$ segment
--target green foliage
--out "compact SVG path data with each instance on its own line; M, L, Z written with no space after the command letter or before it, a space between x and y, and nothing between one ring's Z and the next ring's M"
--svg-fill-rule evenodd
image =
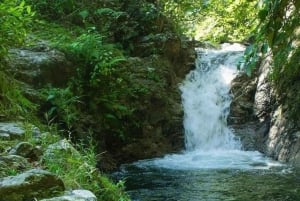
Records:
M72 91L68 88L55 88L51 87L49 88L43 89L42 92L47 98L46 99L47 102L50 106L45 113L44 116L47 122L48 126L49 126L53 123L57 123L62 124L66 128L69 135L71 135L72 129L73 129L73 125L75 125L79 117L79 112L77 108L78 105L81 104L80 99L80 97L74 95Z
M103 37L99 34L90 32L86 34L83 34L76 39L70 46L70 52L74 55L76 59L80 64L86 67L78 67L78 73L81 78L89 81L91 85L95 86L101 83L102 78L111 74L115 71L115 67L122 61L125 61L125 58L119 50L115 48L112 44L103 44Z
M0 36L1 34L0 41L0 63L2 63L5 56L6 56L8 47L16 46L22 44L25 38L27 31L27 27L30 23L33 15L33 13L30 6L25 5L25 1L13 0L3 0L0 5Z
M164 13L177 24L177 30L186 34L191 37L202 40L208 40L212 42L241 41L246 39L251 31L257 26L256 13L256 1L240 0L228 0L222 1L218 0L200 1L178 1L164 0L162 3Z
M199 38L204 39L208 39L214 42L238 41L242 41L246 39L249 35L255 28L257 24L258 20L256 19L257 5L257 1L239 0L227 0L223 1L215 0L211 0L203 7L202 14L202 21L204 18L204 21L200 22L200 25L198 29L199 33ZM208 31L202 31L206 29Z
M75 5L76 0L27 0L28 3L32 5L33 5L34 10L38 11L39 13L40 14L47 18L51 19L55 19L59 20L66 17L68 15L72 14L73 11L74 13Z
M165 0L163 1L162 1L160 6L165 15L176 25L176 30L181 33L183 32L187 33L192 31L192 33L189 33L193 35L195 30L191 30L195 28L194 25L195 24L199 14L199 12L202 6L203 2L201 1L194 1L196 0L188 1L177 1Z
M299 45L300 38L299 25L300 27L299 14L300 6L298 1L294 0L290 1L284 0L264 0L258 15L260 23L253 34L255 43L247 49L245 56L246 66L247 71L251 71L254 64L260 56L264 56L267 54L272 55L273 60L272 67L272 71L270 76L279 94L281 94L281 102L286 103L289 107L289 113L292 120L300 120L299 114L300 110L298 106L300 99L299 83L300 69L299 60L300 52Z

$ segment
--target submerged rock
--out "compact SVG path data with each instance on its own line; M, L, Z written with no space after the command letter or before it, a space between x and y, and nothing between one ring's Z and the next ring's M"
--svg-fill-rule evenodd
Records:
M38 169L33 169L18 175L7 177L0 179L0 196L1 194L0 201L14 201L31 200L44 198L53 197L53 195L57 195L64 191L64 186L63 181L56 176L51 173L50 172Z

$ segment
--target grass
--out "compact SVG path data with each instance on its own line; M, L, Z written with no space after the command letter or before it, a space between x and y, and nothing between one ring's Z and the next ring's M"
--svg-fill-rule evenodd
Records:
M44 164L45 168L61 177L65 183L66 189L86 189L92 191L96 195L99 200L108 201L126 201L130 199L126 196L123 190L123 185L117 184L113 184L106 176L102 175L96 167L97 163L94 144L90 141L89 145L85 145L81 144L74 145L77 149L71 148L74 146L68 147L68 146L73 144L71 142L65 139L64 142L68 144L65 149L54 149L54 151L44 157Z
M17 84L15 80L11 78L0 69L0 119L14 120L27 119L27 118L32 119L36 119L33 114L34 114L37 108L37 106L28 100L22 93L20 88Z

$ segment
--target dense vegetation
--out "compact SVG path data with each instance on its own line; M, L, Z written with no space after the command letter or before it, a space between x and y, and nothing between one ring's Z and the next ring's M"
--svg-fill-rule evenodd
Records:
M163 3L166 15L173 19L181 31L198 40L203 40L215 43L226 42L239 42L243 41L249 37L250 33L254 30L258 23L258 19L255 17L258 9L258 1L236 0L231 0L221 1L217 0L203 1L176 1L164 0Z

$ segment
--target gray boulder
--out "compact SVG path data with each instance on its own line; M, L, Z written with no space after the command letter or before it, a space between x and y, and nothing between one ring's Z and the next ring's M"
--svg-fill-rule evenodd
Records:
M40 201L97 201L97 199L95 195L91 192L87 190L75 190L68 192L64 195L59 197L49 198L51 199L44 199Z
M5 140L12 140L17 139L24 138L25 131L21 124L17 123L4 122L0 122L0 139Z
M0 179L0 201L14 201L31 200L52 197L59 194L65 190L64 186L63 181L56 176L49 172L43 170L37 169L33 169L23 173L16 176L7 177Z
M60 86L65 84L72 73L71 63L68 61L63 53L57 50L51 49L47 43L48 42L41 42L32 47L28 47L21 49L13 49L9 50L9 56L10 58L8 62L9 71L15 75L17 79L38 88L45 84L50 83L55 86Z
M44 153L43 157L49 159L53 158L51 159L55 160L55 156L60 155L69 154L71 155L80 157L80 153L67 141L69 140L64 139L62 140L61 140L56 143L49 145Z

